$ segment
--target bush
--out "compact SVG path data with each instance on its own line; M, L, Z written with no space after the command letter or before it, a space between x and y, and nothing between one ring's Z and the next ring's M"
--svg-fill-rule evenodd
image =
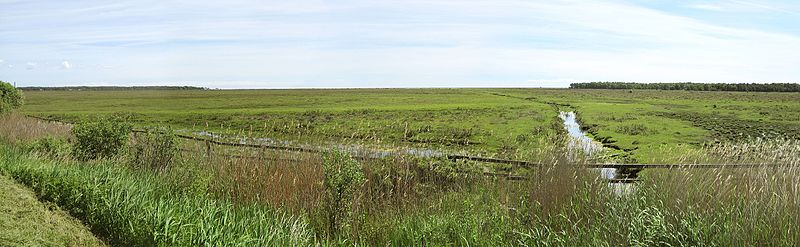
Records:
M81 160L88 160L100 158L107 158L117 155L127 141L131 129L131 125L125 122L110 118L102 118L95 121L85 121L75 125L72 131L76 139L76 142L73 148L73 156Z
M623 125L619 126L616 128L616 132L617 132L628 135L644 135L653 134L651 130L644 125L642 124L632 124L628 125Z
M12 85L6 82L0 81L0 113L4 113L12 110L18 108L23 105L23 97L21 92Z
M360 164L355 160L351 158L349 154L342 151L333 150L323 154L324 185L327 191L327 199L326 209L329 231L334 234L347 230L350 226L351 208L353 205L355 193L365 182L365 177Z
M135 138L130 147L130 164L137 168L147 168L160 171L168 169L176 156L179 152L179 143L174 133L171 129L148 129L146 133L139 133L135 134Z
M434 185L441 189L452 189L459 188L468 181L471 181L482 176L483 171L480 166L473 161L454 161L450 160L445 157L439 157L437 158L433 158L421 160L418 164L421 179L426 183Z
M48 136L44 138L38 139L26 144L25 149L30 152L34 152L52 158L62 158L67 157L70 153L71 147L69 143L66 139Z

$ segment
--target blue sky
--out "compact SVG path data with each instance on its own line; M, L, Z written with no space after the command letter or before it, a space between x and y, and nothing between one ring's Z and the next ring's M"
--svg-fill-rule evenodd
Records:
M556 87L579 81L700 82L797 82L800 77L800 1L714 0L710 1L612 0L541 1L531 0L406 0L402 1L356 0L327 1L313 0L272 1L14 1L0 0L0 79L25 86L96 85L193 85L217 88L330 87Z

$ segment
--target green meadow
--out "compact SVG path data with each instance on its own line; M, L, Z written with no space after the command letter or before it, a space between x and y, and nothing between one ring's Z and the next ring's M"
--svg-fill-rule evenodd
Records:
M421 147L454 152L514 159L535 159L530 152L558 135L561 129L557 116L559 111L576 111L583 127L596 140L618 153L628 162L672 162L686 150L694 150L710 143L754 137L771 138L782 136L794 139L800 138L800 93L716 92L645 90L511 89L299 89L295 90L140 90L118 91L25 91L26 103L22 110L27 114L73 122L91 115L122 115L139 126L163 126L194 131L208 131L230 135L264 137L304 144L351 143L385 148Z
M793 246L799 242L800 146L797 139L800 114L800 93L700 92L645 90L503 89L310 89L306 90L172 90L26 91L22 108L0 115L0 186L20 193L0 193L0 200L10 213L1 214L0 242L11 245L212 246L733 246L746 245ZM691 165L664 169L645 169L632 185L611 183L587 165L598 162L698 164L783 164L775 167L728 168L698 168ZM358 156L342 146L359 145L378 150L411 148L528 161L541 164L531 167L395 153L381 157ZM280 140L281 145L324 148L320 153L213 145L209 142L179 139L175 133L200 135L203 130L231 137L259 137ZM590 159L572 147L559 112L574 111L585 133L605 147L608 152ZM26 214L25 225L13 220ZM131 133L132 128L143 128L150 131Z

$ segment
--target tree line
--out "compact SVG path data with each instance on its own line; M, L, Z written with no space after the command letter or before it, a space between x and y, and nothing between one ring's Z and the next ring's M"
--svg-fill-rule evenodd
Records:
M763 84L757 83L742 83L738 84L728 83L694 83L690 82L672 83L643 83L621 82L590 82L586 83L574 83L570 84L570 88L577 89L644 89L667 90L707 91L730 91L753 92L800 92L800 84L794 83L767 83Z
M208 90L208 88L191 86L67 86L65 87L18 87L18 89L25 91L99 91L122 90Z

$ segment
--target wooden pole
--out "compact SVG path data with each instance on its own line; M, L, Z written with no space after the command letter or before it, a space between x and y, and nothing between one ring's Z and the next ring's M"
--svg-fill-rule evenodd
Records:
M205 141L206 147L207 158L210 160L212 156L212 145L210 140L207 140Z

